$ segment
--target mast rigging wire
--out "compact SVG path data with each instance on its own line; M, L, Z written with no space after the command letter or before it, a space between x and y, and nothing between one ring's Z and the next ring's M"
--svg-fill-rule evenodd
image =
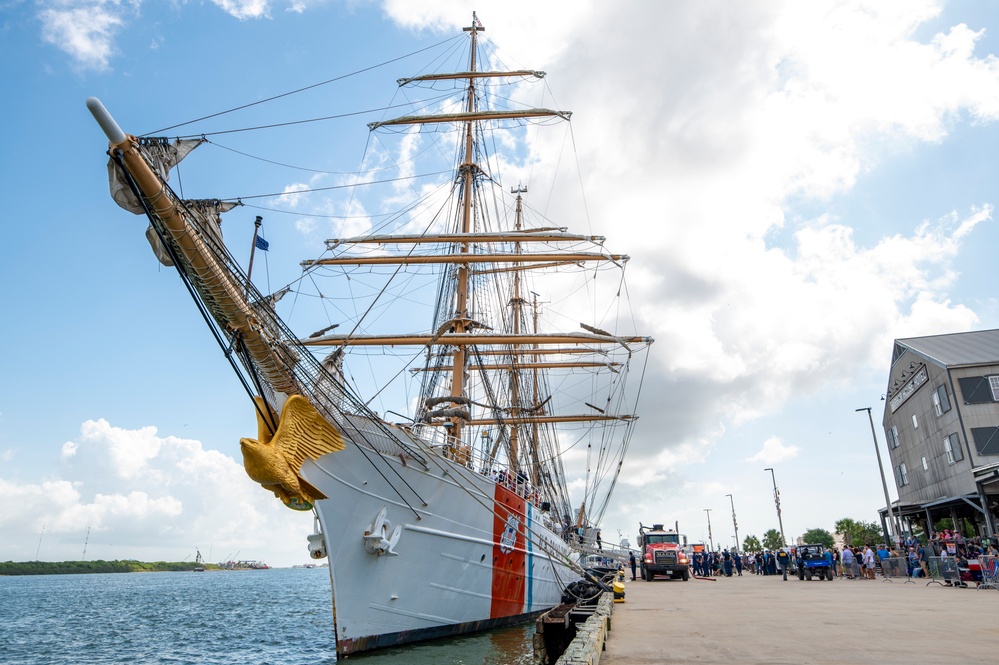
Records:
M269 102L349 78L413 56L463 38L463 34L456 36L407 54L346 74L267 98L246 104L160 129L149 134L157 134L181 127Z

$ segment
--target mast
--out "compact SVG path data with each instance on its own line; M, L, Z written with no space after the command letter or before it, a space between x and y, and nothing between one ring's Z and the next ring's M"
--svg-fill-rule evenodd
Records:
M413 425L442 445L441 453L458 464L468 465L473 447L486 453L482 469L504 464L513 477L523 473L534 488L544 488L566 518L573 513L561 475L557 439L565 424L585 438L607 428L629 432L636 415L602 410L586 402L584 382L549 382L548 369L568 375L590 371L610 380L609 390L622 390L634 353L652 343L652 338L630 334L618 335L581 322L577 331L541 332L539 296L531 290L530 277L540 270L622 268L630 258L604 249L604 236L575 234L548 222L541 228L531 226L524 203L525 186L510 188L516 202L507 224L490 221L494 200L487 200L484 188L499 185L480 143L493 123L509 118L520 122L569 120L571 112L518 106L497 110L488 109L486 87L503 78L542 78L545 73L526 70L483 72L478 52L482 27L475 14L468 32L470 52L464 59L465 72L428 74L398 80L399 85L416 85L453 91L454 98L433 114L407 115L368 124L370 131L415 128L422 132L450 131L455 148L454 175L447 193L451 204L427 224L400 227L401 233L384 232L326 240L327 256L302 262L303 269L329 268L339 273L355 268L364 273L397 275L439 272L436 309L430 330L398 334L397 328L357 327L345 334L323 331L296 343L303 348L334 347L366 355L365 347L395 348L397 354L416 356L400 347L425 347L423 366L408 368L412 375L421 375L420 404Z
M539 439L539 422L532 423L534 452L533 458L532 483L537 487L540 477L540 466L538 445ZM539 375L537 362L533 368L533 403L536 408L540 408ZM533 326L535 334L537 334L539 317L538 312L538 293L532 293L533 297ZM533 346L535 351L539 348L536 341Z
M463 200L461 224L461 233L467 234L471 232L473 170L476 166L473 162L473 120L465 120L465 146L464 159L461 169ZM455 334L468 333L470 320L467 312L469 263L458 264L457 277L457 294L456 311L453 318ZM474 11L472 25L463 29L470 34L469 78L467 90L466 111L471 116L475 111L476 62L477 34L482 28ZM467 354L465 346L454 346L451 394L452 398L464 398L464 375L466 370ZM457 415L450 418L451 426L450 436L456 447L461 444L463 419ZM460 242L460 254L464 257L469 253L470 245L468 241Z
M510 411L513 422L510 434L510 464L511 472L517 473L519 465L518 453L520 428L519 420L521 415L519 400L519 386L520 370L516 367L520 364L519 344L515 343L512 348L512 368L510 374ZM515 336L520 334L520 319L522 300L520 294L521 271L515 270L513 274L513 293L510 303L512 311L513 332ZM520 233L522 225L522 196L527 190L525 186L519 185L510 191L516 194L515 230ZM514 247L514 254L520 254L520 242L515 242ZM532 467L537 451L535 447L531 452ZM516 261L512 266L516 269L520 265Z

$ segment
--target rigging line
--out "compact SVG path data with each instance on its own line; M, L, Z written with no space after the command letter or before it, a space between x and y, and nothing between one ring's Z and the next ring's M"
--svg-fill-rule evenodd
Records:
M569 125L569 134L571 141L576 163L576 172L580 187L580 194L583 202L584 214L587 224L588 230L592 233L593 226L589 211L579 160L578 151L576 147L574 134L571 123Z
M253 398L253 391L247 381L246 375L239 367L228 350L230 342L222 336L221 332L208 312L206 307L198 296L195 288L181 268L182 264L180 257L176 254L173 245L153 222L154 215L147 202L146 198L142 195L131 174L124 166L121 160L120 151L116 151L111 155L119 169L125 176L130 188L138 199L151 223L153 228L173 262L182 281L216 341L253 404L262 422L268 423L271 431L275 429L268 414L264 414Z
M634 433L634 429L636 421L632 420L628 424L622 443L621 456L622 462L627 453L628 449ZM650 354L646 353L643 367L640 374L639 387L635 396L636 406L639 400L642 388ZM609 503L612 492L615 487L621 470L619 465L617 472L616 472L610 488L608 490L605 501L605 507Z
M177 128L262 104L305 91L355 76L393 63L413 56L425 51L430 50L459 39L463 39L464 35L458 35L410 53L346 74L324 81L236 107L228 110L215 113L182 123L173 125L151 133L156 134Z
M372 229L371 233L378 232L383 228L391 221L403 215L417 209L421 205L444 188L445 183L441 182L433 191L420 194L419 190L414 187L411 179L409 187L417 197L413 202L401 210L388 215L381 215L387 218L384 223ZM373 133L369 133L369 136L362 159L362 163L371 146L372 136L376 140L380 140ZM406 160L406 162L393 162L393 166L387 168L395 168L412 160ZM350 200L348 202L348 206L352 205L354 199L354 195L352 191ZM438 174L448 173L449 174L454 173L450 168L446 171L438 172ZM391 154L391 150L385 149L387 154ZM448 184L453 187L449 179ZM436 141L434 145L440 145ZM435 215L432 219L437 219ZM421 151L421 154L426 151Z
M421 522L422 518L416 508L414 508L393 483L389 480L378 466L365 450L365 446L357 445L357 449L371 466L393 490L414 514L417 520ZM401 480L420 501L425 508L428 504L410 485L393 466L383 459L390 470L392 470L395 476ZM366 434L358 429L354 429L361 439L369 446L372 444L368 440ZM401 449L411 452L398 439L398 437L392 437L394 443L398 443ZM372 447L371 452L381 457L383 455ZM419 458L413 455L414 459L419 459Z
M297 278L286 284L283 288L291 288L303 281L306 275L309 275L319 297L325 303L326 299L315 280L313 275L318 266L314 265L303 270L301 275ZM399 216L413 209L423 202L421 198L403 210L391 213L392 216ZM245 204L245 207L266 210L272 210L276 212L287 212L260 206ZM295 302L296 302L300 292L295 288L296 297ZM434 192L426 194L424 198L429 198ZM289 212L288 214L302 214ZM311 216L320 216L318 215L308 215Z
M216 325L208 315L207 308L202 301L195 288L184 271L185 263L181 262L178 257L174 254L174 264L183 281L188 287L189 292L195 301L196 305L208 324L209 328L215 336L217 341L225 352L228 345L224 341L216 330ZM243 373L236 365L232 359L232 354L225 353L226 356L251 399L255 405L259 416L266 422L270 422L269 414L265 415L253 399L253 393L249 386ZM384 478L387 483L393 487L400 498L414 513L419 521L421 518L417 512L394 486L388 480L367 456L363 450L363 446L359 446L359 449L376 471ZM259 375L254 370L252 373L248 367L246 372L250 373L256 384L260 395L264 394L263 388L259 382ZM132 180L131 175L123 166L119 160L119 166L126 174L130 182L130 187L132 187L137 195L139 195L138 189ZM418 499L426 506L428 504L422 498L404 479L400 477L403 482ZM147 215L152 223L152 215L142 196L139 196L139 200L143 202L143 206L147 211ZM176 195L166 183L163 183L164 190L168 192L171 198L176 199ZM227 258L222 247L217 258L223 259L223 262L228 262ZM358 401L344 389L344 396L353 401ZM331 418L338 423L340 419L336 417L326 409L324 409ZM399 447L412 453L400 440ZM376 418L370 419L377 427L380 423ZM293 368L289 367L296 379L300 379ZM252 284L247 280L247 288L255 290ZM273 318L276 324L281 322L275 315ZM317 363L310 353L306 357ZM362 431L360 438L366 440ZM245 359L244 355L237 353L240 357ZM319 370L323 369L321 365L318 365ZM162 232L157 232L163 238ZM419 459L418 456L413 455L415 459ZM168 242L166 247L171 248ZM391 433L384 431L387 435ZM196 224L194 228L199 228ZM392 437L394 440L398 437ZM156 229L155 223L153 228ZM340 429L344 429L342 425ZM253 366L251 361L250 366ZM398 472L395 473L398 477ZM341 416L344 414L337 414Z
M324 214L313 212L305 212L297 210L288 210L265 206L249 204L244 203L243 206L250 209L261 210L278 214L292 215L300 217L310 217L333 220L371 219L382 218L393 218L401 214L402 210L379 214L359 215L342 215Z
M365 311L360 317L351 331L347 335L348 339L356 333L361 324L387 290L388 286L403 268L403 264L399 264L392 272L387 282L378 293ZM449 201L445 201L438 210L431 218L424 230L424 236L433 222L438 217L442 211L447 205ZM418 246L415 242L410 249L405 255L407 258L412 256Z
M261 125L196 134L179 136L178 138L204 138L208 136L214 136L223 135L293 126L363 115L394 108L411 107L410 103L377 108L313 118ZM450 95L443 95L438 98L426 100L427 106L441 99L446 99Z
M421 440L417 439L418 444L427 447L427 455L439 469L453 477L455 486L461 489L483 508L495 517L501 517L494 504L491 500L488 505L483 499L487 494L480 490L474 491L468 486L473 484L471 480L462 474L470 474L481 475L460 465L445 461L431 449ZM530 537L525 533L525 539L552 558L557 559L562 565L581 573L581 567L553 548L549 548L547 542L536 535L537 528L528 528L525 523L525 532L530 532ZM557 535L554 531L550 531L553 535ZM492 481L495 488L496 483ZM458 482L459 478L463 482Z
M389 285L403 268L400 263L392 273L386 283L358 319L355 325L347 336L348 339L355 334L363 321L371 312L380 299L387 291ZM379 395L401 375L405 372L407 368L417 357L423 353L423 349L420 349L413 355L409 359L393 377L387 381L383 387L374 393L363 405L367 408L375 398ZM411 256L416 250L417 246L415 243L410 249L406 256ZM441 213L439 209L437 213L432 217L431 222ZM446 201L442 205L442 209L447 205Z
M333 175L360 175L361 173L357 171L331 171L293 165L269 159L248 153L226 146L214 141L210 141L206 140L207 143L219 148L248 158L266 163L291 169L320 174ZM396 165L380 168L373 168L363 173L372 173L385 170L389 170ZM406 161L414 161L419 154L412 159Z
M353 183L341 185L334 185L326 187L304 189L286 192L242 196L223 198L218 199L224 201L239 201L252 199L267 198L335 190L368 185L384 184L412 179L436 176L452 172L450 170L441 171L428 173L411 176L372 181L361 183Z
M302 120L290 120L286 122L275 122L268 125L255 125L251 127L241 127L237 129L223 129L216 132L203 132L199 134L192 134L176 137L189 139L194 138L204 138L208 136L221 136L225 134L238 134L242 132L253 132L263 129L276 129L280 127L293 127L297 125L305 125L315 122L323 122L327 120L336 120L390 109L406 107L411 107L412 103L407 104L398 104L375 109L368 109L364 111L352 111L348 113L341 113ZM425 100L430 107L430 102L435 102L441 99L445 99L448 95L443 95L439 97ZM417 107L418 111L423 109Z

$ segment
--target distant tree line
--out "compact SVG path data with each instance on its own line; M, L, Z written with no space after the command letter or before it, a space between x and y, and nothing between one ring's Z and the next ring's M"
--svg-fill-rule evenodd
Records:
M218 567L211 564L201 564L193 562L144 562L133 560L116 560L112 561L94 560L87 561L43 562L44 561L16 562L9 561L0 563L0 575L34 575L67 574L118 573L143 572L192 571L196 568L201 567L206 569Z
M875 522L868 522L846 518L835 521L835 533L821 528L808 529L801 537L803 542L807 544L819 544L831 548L835 542L834 533L841 534L846 545L851 546L877 545L884 542L884 535L880 525ZM776 529L770 529L764 533L762 541L754 535L747 536L743 543L743 550L751 553L765 549L775 550L782 546L781 533ZM938 529L951 528L951 519L939 520L934 526ZM965 523L960 525L967 535L970 531Z

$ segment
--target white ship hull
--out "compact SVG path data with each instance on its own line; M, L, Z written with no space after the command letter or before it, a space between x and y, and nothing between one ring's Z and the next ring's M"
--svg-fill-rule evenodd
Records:
M377 453L353 441L344 449L303 465L302 476L329 498L315 503L330 560L337 652L342 655L521 622L560 603L564 588L579 577L566 565L572 553L566 543L545 524L549 518L529 501L489 478L433 454L426 466L407 456ZM381 536L392 543L389 550L369 552Z

